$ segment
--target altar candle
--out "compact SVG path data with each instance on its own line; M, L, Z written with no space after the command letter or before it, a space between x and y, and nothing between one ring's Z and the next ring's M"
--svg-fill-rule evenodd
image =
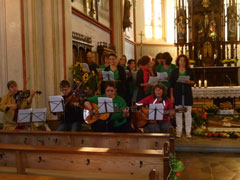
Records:
M204 80L204 87L207 88L207 80Z
M201 88L201 80L198 81L199 88Z

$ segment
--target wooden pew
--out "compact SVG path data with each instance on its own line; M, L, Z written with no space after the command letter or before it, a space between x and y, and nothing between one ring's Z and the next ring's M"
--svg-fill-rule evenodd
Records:
M59 146L82 147L101 147L115 149L143 149L141 150L148 149L161 149L166 141L169 141L170 145L170 152L174 154L174 129L171 129L171 134L145 133L106 133L84 132L61 132L53 131L49 132L45 131L0 131L0 144L21 144L30 145L53 146Z
M74 178L66 178L60 177L62 178L57 177L41 176L35 176L27 175L11 174L4 174L0 173L0 179L3 180L29 180L27 179L36 180L77 180ZM84 180L82 179L77 179L80 180Z
M154 150L114 149L109 148L69 147L43 146L22 145L6 144L0 144L0 166L7 167L16 167L18 173L23 174L25 173L27 169L55 170L62 171L64 170L81 172L83 174L90 173L95 178L104 176L104 179L128 179L126 180L135 179L141 180L150 179L167 179L169 172L169 143L165 143L163 150ZM109 178L108 174L115 174Z

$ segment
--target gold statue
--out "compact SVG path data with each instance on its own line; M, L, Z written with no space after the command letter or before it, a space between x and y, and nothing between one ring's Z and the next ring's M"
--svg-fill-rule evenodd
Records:
M202 4L204 8L208 8L210 4L209 0L203 0L202 3Z

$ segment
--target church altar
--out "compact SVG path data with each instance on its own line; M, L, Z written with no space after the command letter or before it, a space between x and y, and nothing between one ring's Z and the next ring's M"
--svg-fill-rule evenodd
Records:
M215 87L211 87L203 88L205 87L200 88L198 87L194 87L192 88L193 98L236 98L240 97L240 86L213 86Z
M205 79L207 82L208 86L229 86L230 84L235 86L240 85L239 81L240 79L239 77L240 71L239 67L232 67L215 66L211 66L207 67L194 67L193 69L195 76L196 81L197 83L200 79L203 83Z

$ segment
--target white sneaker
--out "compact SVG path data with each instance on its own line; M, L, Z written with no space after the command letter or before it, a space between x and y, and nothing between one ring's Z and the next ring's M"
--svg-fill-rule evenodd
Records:
M188 138L191 138L191 133L186 133L186 137Z
M176 137L179 138L181 137L181 132L180 131L176 131Z

